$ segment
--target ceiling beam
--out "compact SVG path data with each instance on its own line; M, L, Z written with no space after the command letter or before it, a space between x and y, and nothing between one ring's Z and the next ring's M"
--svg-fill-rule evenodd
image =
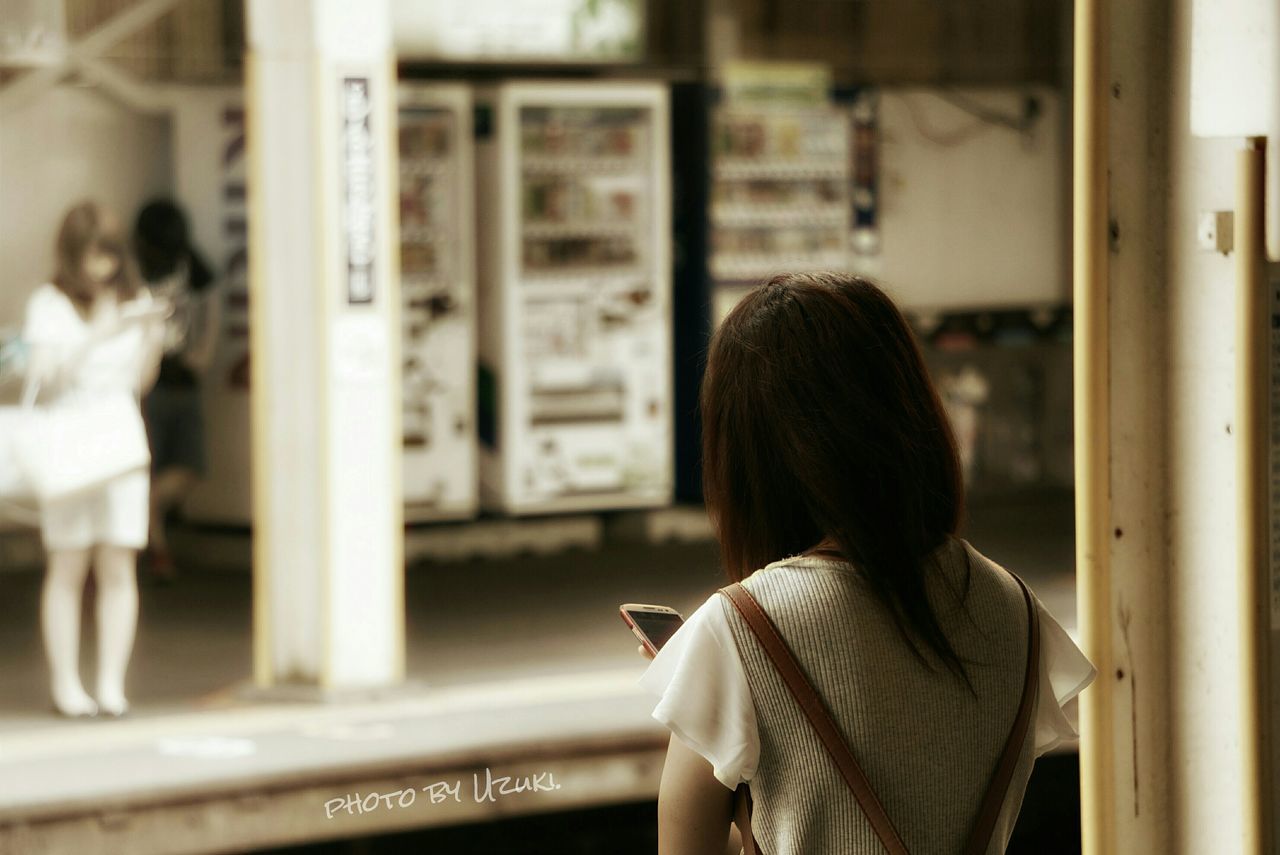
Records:
M109 19L81 38L70 44L60 62L30 71L0 88L0 117L5 116L59 82L68 74L86 62L96 60L121 41L138 32L186 0L140 0L133 5Z

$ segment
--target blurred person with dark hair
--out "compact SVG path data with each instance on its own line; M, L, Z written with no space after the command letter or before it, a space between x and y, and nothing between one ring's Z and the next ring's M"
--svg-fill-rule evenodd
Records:
M42 593L41 616L55 709L65 715L123 714L127 710L124 682L137 624L136 555L147 543L149 477L145 467L115 477L89 490L41 506L41 532L48 562ZM56 239L55 273L50 281L36 289L27 304L23 336L30 348L27 381L36 385L40 399L74 411L77 405L119 395L136 414L139 396L155 381L162 344L164 305L139 285L135 267L117 219L93 202L83 202L68 210ZM98 670L96 701L86 693L78 673L81 601L90 565L94 569L97 592ZM142 441L141 419L134 417L129 424L100 424L101 432L137 430Z
M204 424L200 396L201 380L214 358L219 320L218 303L213 294L214 276L190 240L187 218L175 201L159 199L148 202L138 213L134 233L134 243L143 279L153 294L171 302L174 310L167 324L158 381L143 403L152 452L151 531L146 567L157 581L171 581L176 574L166 534L166 522L205 471Z
M1092 680L1096 671L1067 634L1017 579L957 535L963 516L963 486L953 433L910 327L886 293L865 279L837 273L780 274L752 291L732 310L711 339L702 390L704 493L727 575L754 596L820 700L893 826L874 826L738 606L718 592L700 606L655 657L640 684L661 698L652 715L673 730L658 796L660 855L724 852L736 808L745 813L749 783L751 835L767 854L883 852L885 834L896 834L909 852L1004 852L1036 757L1077 734L1062 707ZM1014 723L1025 708L1028 734L1019 744ZM1008 782L994 774L1008 742ZM978 821L980 806L990 806L989 822Z

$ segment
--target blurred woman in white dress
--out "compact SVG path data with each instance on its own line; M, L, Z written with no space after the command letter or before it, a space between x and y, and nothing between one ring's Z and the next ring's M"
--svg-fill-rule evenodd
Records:
M123 687L137 622L136 555L148 542L149 473L144 468L114 478L89 492L45 504L41 509L41 532L48 563L41 598L41 620L55 710L67 716L122 715L129 708ZM117 218L92 202L82 202L66 213L56 240L55 272L51 280L37 288L28 301L23 336L30 348L29 381L38 385L40 401L68 405L105 396L127 396L133 407L154 382L162 349L164 308L140 285ZM96 700L85 691L79 673L80 602L90 566L94 569L97 594L98 666ZM103 425L104 430L132 427Z

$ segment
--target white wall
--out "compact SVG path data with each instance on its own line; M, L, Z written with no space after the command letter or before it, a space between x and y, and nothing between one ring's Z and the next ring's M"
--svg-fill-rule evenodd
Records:
M24 302L31 291L51 274L53 260L53 244L63 213L80 199L90 197L117 211L128 228L141 203L151 196L168 192L171 185L169 129L165 119L140 115L109 100L93 90L72 86L59 86L0 117L0 327L21 323Z
M880 277L902 303L921 310L1067 302L1070 294L1069 231L1069 153L1062 130L1068 99L1055 89L1040 86L963 89L955 93L1011 118L1020 115L1025 95L1037 97L1042 112L1027 135L981 121L944 98L942 90L923 88L884 88L880 100L879 222L881 231L881 254L859 261L860 272Z
M1238 628L1236 458L1239 432L1233 432L1236 359L1234 273L1238 258L1199 251L1195 241L1197 211L1234 209L1235 163L1241 140L1198 139L1190 137L1191 0L1173 3L1168 242L1168 433L1169 589L1171 620L1172 746L1176 761L1172 766L1171 794L1173 811L1182 820L1174 835L1182 852L1246 852L1241 837L1242 771L1239 750L1241 703L1240 646Z

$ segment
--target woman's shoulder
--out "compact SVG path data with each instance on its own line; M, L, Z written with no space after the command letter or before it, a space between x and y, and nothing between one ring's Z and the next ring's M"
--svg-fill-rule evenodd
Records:
M1073 625L1073 613L1064 610L1062 616L1068 620L1065 626L1036 594L1033 586L967 542L963 541L985 599L977 605L991 614L992 603L998 599L1002 615L1027 614L1029 600L1039 627L1038 697L1033 727L1035 755L1040 755L1076 738L1075 713L1066 705L1097 677L1096 668L1080 648L1069 627Z
M50 281L46 281L37 286L31 293L28 299L28 306L35 307L63 304L70 305L71 300L57 285Z
M26 308L26 317L28 324L37 324L43 327L52 323L57 324L78 320L78 314L71 298L56 285L51 282L45 282L35 288L27 299Z
M998 591L1006 599L1024 603L1028 593L1034 599L1034 595L1021 579L1012 571L988 556L967 540L957 537L955 551L950 554L950 569L956 574L958 579L964 580L958 573L966 573L970 584L976 583L993 591Z
M832 585L855 592L870 593L870 588L856 566L848 561L819 555L800 554L782 558L755 570L742 581L742 585L755 596L765 595L779 604L793 599L808 600L810 593L821 590L829 590Z
M793 556L769 564L754 571L740 583L777 626L810 625L814 622L836 622L848 620L850 616L873 612L879 608L872 587L855 566L847 562L814 556ZM738 609L728 598L723 598L724 621L740 631L748 625Z
M802 608L806 612L829 609L844 615L850 607L875 612L882 610L881 599L871 582L853 562L823 556L795 555L772 562L750 574L741 584L758 599L765 599L776 609ZM960 536L949 535L926 556L926 571L931 598L935 605L954 602L956 592L965 592L966 604L979 600L1003 613L1025 608L1019 580ZM949 590L953 596L940 596Z

